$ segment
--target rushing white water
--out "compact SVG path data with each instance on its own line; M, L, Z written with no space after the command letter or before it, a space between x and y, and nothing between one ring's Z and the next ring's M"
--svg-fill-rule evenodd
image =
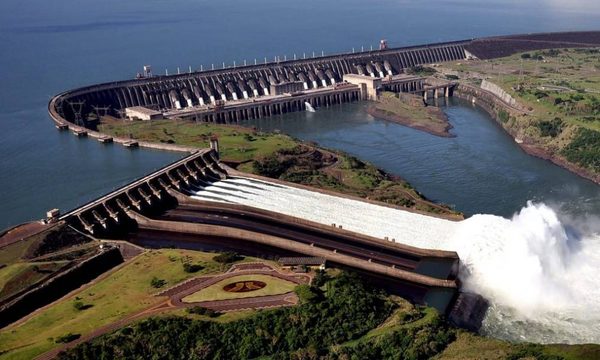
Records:
M206 200L219 200L240 203L307 219L326 224L342 224L343 228L381 238L385 237L414 246L457 251L462 262L461 278L466 289L481 294L492 303L484 322L482 332L500 338L537 342L600 343L600 219L559 219L559 214L547 205L530 203L511 219L490 215L477 215L460 222L454 222L296 188L244 179L229 179L208 187L197 193L196 197Z
M465 286L491 300L492 305L484 321L483 332L496 337L537 342L600 343L600 232L594 228L598 219L590 219L586 222L566 220L576 226L576 230L560 221L557 213L547 205L530 203L510 220L491 215L476 215L462 222L450 243L444 248L452 248L458 252L464 267L462 275Z

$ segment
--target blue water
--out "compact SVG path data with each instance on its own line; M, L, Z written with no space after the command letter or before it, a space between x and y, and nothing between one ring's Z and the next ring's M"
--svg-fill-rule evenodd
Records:
M499 126L481 109L459 99L453 99L447 104L442 100L440 104L454 128L450 131L457 137L443 138L393 123L374 118L366 113L366 104L354 104L322 108L314 113L294 113L276 117L248 121L244 123L269 131L279 130L301 139L316 142L326 147L341 150L369 161L391 173L398 174L416 186L418 190L433 200L451 205L469 216L478 213L489 213L509 217L526 205L529 200L555 205L568 214L600 213L600 186L577 176L544 160L527 155L503 129Z
M82 0L41 1L3 0L0 6L0 171L0 228L42 216L47 209L57 207L66 210L178 158L180 154L139 150L130 151L114 145L104 146L92 140L81 140L55 130L46 113L47 102L52 95L67 89L103 81L130 78L146 64L152 64L156 72L183 70L222 64L284 55L341 52L377 44L380 39L386 38L392 46L398 46L500 34L597 28L600 15L600 4L595 0L562 1L553 0L505 1L445 0L424 2L408 1L322 1L311 0L298 2L265 0L251 1L157 0L100 1ZM399 168L399 175L405 176L426 195L472 212L495 211L476 202L462 203L444 195L452 190L451 182L478 173L483 174L500 165L473 161L471 174L466 163L462 170L447 178L448 186L439 187L422 176L410 175ZM513 198L490 188L487 194L498 202L512 203L508 208L520 206L529 191L533 197L538 190L515 188L511 191L525 194ZM429 154L415 152L410 155L417 170L435 177L436 170ZM395 156L401 158L403 153L386 154L380 160L383 166ZM565 178L569 186L580 183L578 179ZM534 170L514 176L535 177ZM532 186L526 180L518 186ZM377 142L384 143L386 138L382 136Z

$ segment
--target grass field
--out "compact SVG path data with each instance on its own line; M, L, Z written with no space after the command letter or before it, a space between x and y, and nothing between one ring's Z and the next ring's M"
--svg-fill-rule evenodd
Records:
M247 161L270 154L279 149L291 149L299 143L287 135L270 133L263 133L239 126L219 125L204 123L197 124L191 121L177 120L133 121L125 121L111 120L107 118L99 127L99 131L115 136L127 137L131 136L135 139L154 142L169 142L181 145L205 148L209 147L210 136L216 135L219 140L222 159L233 161Z
M267 275L241 275L231 278L225 279L204 289L199 291L184 298L182 300L189 303L213 300L219 300L243 298L282 294L292 292L297 285L292 282ZM229 292L224 290L223 287L232 283L248 281L261 281L267 284L264 288L253 291L245 292Z
M56 346L54 339L67 333L86 334L99 327L116 321L130 314L144 309L165 299L152 296L160 290L150 286L151 279L155 277L165 280L166 284L163 288L171 286L191 277L220 272L223 266L211 260L215 254L184 250L165 249L145 252L98 282L67 298L60 300L19 325L13 325L0 330L0 359L30 359ZM191 274L183 271L183 262L198 263L205 267L199 272ZM73 305L76 300L92 306L84 310L76 310Z

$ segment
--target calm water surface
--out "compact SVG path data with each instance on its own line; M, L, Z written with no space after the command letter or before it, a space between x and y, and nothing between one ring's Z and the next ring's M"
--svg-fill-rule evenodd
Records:
M342 150L371 162L391 173L399 174L413 184L429 198L452 205L466 214L487 213L509 216L525 206L528 200L547 203L561 207L563 211L573 214L588 213L600 213L600 187L546 161L528 155L482 110L458 99L453 99L447 104L442 100L441 105L454 128L450 131L457 136L453 138L442 138L396 124L377 119L367 114L364 104L345 105L319 109L316 113L296 113L272 118L247 121L248 124L266 130L279 130L304 140L314 141L326 147Z
M498 34L597 28L600 6L595 0L561 1L546 0L516 1L437 0L424 3L405 0L357 1L279 1L271 0L243 1L167 0L79 0L41 1L2 0L0 9L0 228L43 216L45 210L55 207L67 210L178 158L179 154L139 150L130 151L117 146L104 146L92 140L81 140L55 130L48 118L46 108L49 98L60 91L98 82L130 78L145 64L152 64L156 71L196 68L249 59L317 52L341 52L370 47L384 37L394 46L451 40ZM465 126L465 136L446 142L432 141L427 136L365 118L359 108L350 106L342 111L348 114L345 121L339 120L316 125L324 132L310 136L325 145L350 151L406 178L430 198L450 203L469 213L482 212L510 213L527 199L548 198L582 190L588 196L592 186L544 163L531 160L521 154L506 155L501 149L511 141L487 126ZM450 107L449 112L459 133L462 123L473 123L476 111L461 107ZM493 132L498 144L483 144L465 140L468 131ZM345 136L334 142L335 133ZM483 166L485 160L490 161L490 168ZM521 161L532 166L520 166Z

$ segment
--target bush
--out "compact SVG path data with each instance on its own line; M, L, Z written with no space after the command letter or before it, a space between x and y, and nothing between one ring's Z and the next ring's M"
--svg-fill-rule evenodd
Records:
M214 310L199 306L196 306L188 308L185 310L190 314L204 315L212 318L217 317L221 314L220 313L215 311Z
M529 59L531 58L531 54L527 53L523 53L525 54L521 54L521 58L524 59Z
M425 67L421 65L417 65L407 69L407 73L409 74L421 76L429 76L434 74L438 71L436 69L429 67Z
M501 109L500 111L499 109L498 116L499 120L503 123L506 123L509 119L509 113L506 111Z
M213 260L219 263L225 264L230 263L232 263L243 259L243 257L234 252L225 252L213 257Z
M316 300L320 297L319 290L308 285L304 284L295 287L294 291L301 301L302 303L306 303L315 301Z
M312 281L312 285L316 287L320 287L324 285L326 282L330 280L330 278L324 270L317 270L316 274L313 279Z
M166 285L166 281L162 279L156 278L158 277L153 277L151 281L151 286L154 288L160 288Z
M202 265L198 264L194 264L188 263L187 262L183 264L183 268L186 273L194 273L199 271L203 269L204 268Z
M600 172L600 132L585 128L580 128L572 141L561 152L569 161L591 169L597 172Z
M261 159L255 160L253 163L253 168L256 173L263 176L274 178L278 178L293 164L288 160L280 161L276 154L272 154Z
M73 303L73 307L77 310L80 311L85 310L92 307L94 305L89 304L85 304L81 301L76 301Z
M80 334L68 333L59 337L55 340L55 343L68 343L73 341L81 337L81 335Z
M556 117L556 118L550 121L539 121L536 125L540 131L542 136L547 137L549 136L554 138L559 135L562 131L564 124L561 118Z

